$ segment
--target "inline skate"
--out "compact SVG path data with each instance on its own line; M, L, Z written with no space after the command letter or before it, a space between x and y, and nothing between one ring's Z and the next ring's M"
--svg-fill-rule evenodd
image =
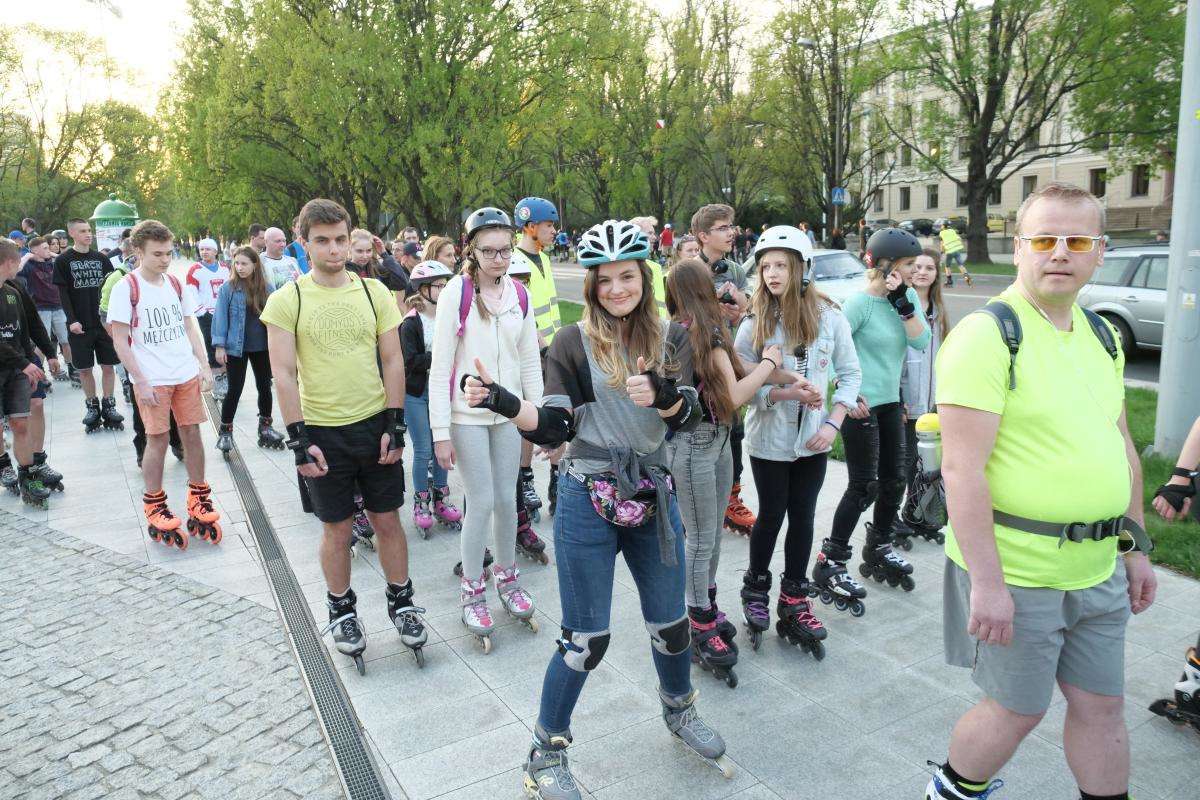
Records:
M940 545L944 545L945 539L944 533L939 530L933 530L910 522L899 517L893 525L892 546L911 552L913 545L913 540L917 538Z
M890 587L901 587L907 592L915 589L915 582L912 576L913 566L893 550L890 532L882 532L871 523L866 523L867 537L859 569L860 575L865 578L870 577L881 583L886 581Z
M823 660L825 653L823 642L827 636L827 631L821 623L812 613L812 609L809 599L810 584L805 580L793 580L783 577L781 581L777 610L776 632L782 638L794 645L798 645L803 651L810 652L817 661Z
M101 428L102 424L102 417L99 398L85 398L85 416L81 421L87 434L93 433Z
M449 502L449 492L448 487L434 487L431 489L432 495L432 511L437 522L447 529L454 531L460 531L462 527L461 521L463 516L462 512L453 503Z
M743 586L740 593L745 624L753 650L758 650L762 640L762 634L770 627L769 597L772 581L771 572L755 573L748 570L743 574Z
M70 372L61 368L56 372L52 373L53 380L56 382L65 382L70 380Z
M520 497L518 497L517 510L517 517L518 525L516 535L516 548L523 556L539 562L544 565L548 563L549 559L545 552L546 546L533 530L530 521L530 514L525 508Z
M189 534L210 542L214 545L219 544L222 538L222 531L218 522L220 515L213 505L211 495L211 487L206 483L196 483L188 482L187 510L188 514L187 527Z
M414 523L422 539L428 539L435 520L430 508L431 504L431 493L429 489L416 492L412 510Z
M518 489L529 515L535 523L540 521L540 510L542 502L536 491L532 468L523 466L520 470Z
M227 462L230 458L230 452L234 449L233 426L231 423L221 423L216 444L216 448L220 451L223 457Z
M101 403L101 420L103 427L107 430L124 431L124 417L116 409L115 397L108 397L104 397Z
M1148 708L1155 714L1163 716L1176 725L1190 724L1196 731L1200 733L1200 639L1195 647L1189 648L1187 653L1184 672L1179 682L1175 685L1174 700L1164 699L1157 700Z
M365 651L367 644L366 634L358 618L356 607L356 594L349 588L341 598L327 592L327 605L329 613L329 624L321 631L322 635L331 632L335 647L339 652L352 658L360 676L365 675L365 665L362 655Z
M352 521L351 551L354 556L358 554L357 545L361 544L364 549L375 552L376 548L373 529L366 513L363 499L361 495L356 493L354 497L355 512Z
M866 610L862 600L866 595L866 591L846 570L846 562L853 552L848 545L840 545L830 539L825 539L821 551L813 568L813 581L808 587L809 597L818 597L824 605L833 604L838 611L849 610L853 617L862 617Z
M213 399L217 401L223 401L227 395L228 387L228 380L225 372L218 372L213 375L213 380L211 392Z
M18 474L16 470L13 466L9 454L6 452L0 455L0 483L6 489L14 494L19 494Z
M538 623L534 616L535 611L533 599L526 589L519 582L519 572L515 563L510 568L503 569L498 566L492 568L496 589L501 603L508 614L518 621L530 628L533 633L537 633L539 629Z
M532 800L581 800L582 796L575 780L570 771L565 751L573 739L569 730L548 735L539 723L535 725L533 742L524 767L523 782L526 796Z
M77 389L82 388L82 383L78 372L72 365L68 365L68 378L72 387Z
M494 625L486 600L487 574L486 569L477 582L466 578L462 579L460 587L461 621L483 650L484 654L490 653L492 648L491 635Z
M147 491L143 496L144 511L147 521L149 537L154 541L177 547L181 550L187 549L189 539L180 532L181 521L167 506L167 497L164 491L160 490L152 493Z
M755 515L745 506L740 497L741 484L734 484L729 499L725 516L725 528L731 532L744 536L748 536L756 520Z
M19 466L17 471L19 492L22 500L25 504L44 509L48 507L47 500L51 493L50 489L46 488L32 471L32 466Z
M717 585L709 585L708 594L711 609L715 612L717 629L724 641L734 652L738 654L738 647L736 643L737 628L718 607L717 598Z
M401 586L389 583L385 592L388 608L388 613L400 636L403 645L412 650L419 668L423 668L425 661L422 647L427 643L428 635L422 615L427 611L413 604L414 593L411 579Z
M684 745L708 764L721 772L726 779L731 778L734 773L732 763L725 754L726 746L722 737L699 717L694 707L694 703L698 692L694 690L684 697L673 697L665 694L660 688L659 693L663 708L662 715L669 731Z
M260 448L282 450L285 448L285 438L277 431L272 426L272 418L268 416L259 416L258 421L258 445Z
M65 492L65 487L62 481L63 475L47 465L47 455L43 450L33 453L33 464L30 472L48 489L52 491Z
M691 642L691 662L712 673L716 678L725 682L729 688L735 688L739 681L733 669L737 662L738 654L727 644L718 627L715 609L688 608Z
M945 773L943 767L931 761L927 761L929 765L937 768L926 789L924 796L925 800L986 800L991 794L1004 785L1003 781L998 779L990 781L978 794L965 795L957 789L953 781Z

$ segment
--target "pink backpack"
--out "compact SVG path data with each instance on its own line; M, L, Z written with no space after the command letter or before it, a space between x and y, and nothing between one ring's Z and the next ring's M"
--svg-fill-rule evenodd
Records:
M465 275L461 275L463 286L459 308L459 319L456 334L461 340L465 332L466 323L475 295L474 285L471 279ZM514 279L513 283L516 290L523 318L527 318L529 311L529 300L528 291L524 284ZM452 369L450 380L450 398L453 402L457 386L456 364Z

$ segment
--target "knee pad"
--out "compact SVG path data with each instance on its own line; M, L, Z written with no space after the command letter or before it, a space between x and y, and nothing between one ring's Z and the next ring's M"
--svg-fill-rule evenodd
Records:
M851 481L848 487L847 492L848 496L854 500L857 504L860 512L865 511L875 502L879 495L880 489L880 483L874 480L867 482Z
M646 622L646 626L650 634L652 645L657 651L666 655L677 655L688 650L691 643L688 617L685 615L679 619L673 622L663 624Z
M890 504L899 505L903 498L905 489L905 482L903 478L894 478L874 484L878 487L878 499L885 504Z
M606 630L592 633L575 632L563 627L561 638L557 640L558 649L568 667L578 672L590 672L598 666L606 651L610 641L610 632Z

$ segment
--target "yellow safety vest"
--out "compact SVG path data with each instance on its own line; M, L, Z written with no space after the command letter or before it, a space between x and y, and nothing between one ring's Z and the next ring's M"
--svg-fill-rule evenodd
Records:
M544 252L539 253L540 264L532 262L522 250L516 248L513 252L513 260L519 259L529 264L531 274L529 284L529 291L537 329L545 345L549 346L562 324L555 284L550 260Z
M665 298L665 285L663 269L658 263L652 260L647 260L646 262L652 273L653 292L655 301L659 315L662 319L669 319L669 314L667 310Z
M949 227L945 227L940 231L939 236L943 245L943 249L946 254L952 254L963 250L964 246L962 240L957 231Z

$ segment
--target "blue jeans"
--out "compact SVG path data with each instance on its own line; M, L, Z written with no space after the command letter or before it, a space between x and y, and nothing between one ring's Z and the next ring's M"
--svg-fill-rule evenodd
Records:
M683 528L674 498L669 509L670 521L676 532L676 566L661 563L655 521L632 529L607 523L593 508L587 488L565 470L560 472L554 531L556 561L564 630L580 633L597 633L609 630L615 559L621 551L638 589L644 622L656 628L684 617L685 558ZM545 673L538 721L547 732L564 732L569 726L572 713L588 674L568 667L561 650L552 657ZM691 692L689 649L672 656L650 647L662 691L672 696L683 696Z
M439 465L434 457L432 437L428 409L428 391L421 396L405 395L405 416L413 446L413 459L412 478L415 492L426 491L429 487L429 470L432 469L434 487L443 488L447 486L447 472Z

